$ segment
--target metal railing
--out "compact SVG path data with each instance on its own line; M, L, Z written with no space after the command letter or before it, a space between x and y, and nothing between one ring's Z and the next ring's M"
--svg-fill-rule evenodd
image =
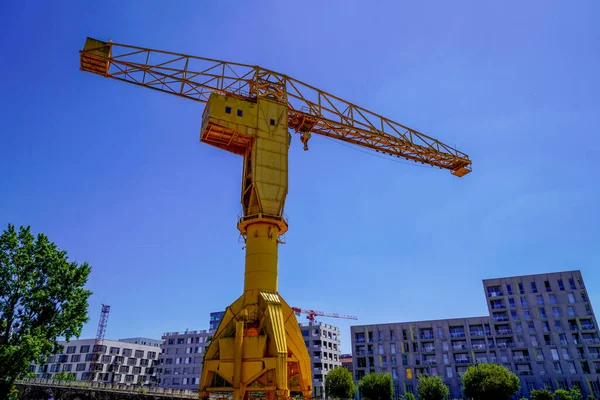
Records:
M86 390L127 394L138 394L151 395L156 398L172 398L175 394L180 398L198 399L198 392L190 390L162 388L158 387L141 387L134 385L128 385L117 383L113 384L107 383L84 381L71 381L48 379L37 379L25 379L16 381L16 385L60 388L64 389L68 388Z

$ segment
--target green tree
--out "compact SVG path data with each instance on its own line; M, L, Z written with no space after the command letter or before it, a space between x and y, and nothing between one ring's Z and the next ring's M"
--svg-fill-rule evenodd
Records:
M0 235L0 399L8 398L14 382L17 378L26 374L31 361L62 350L57 341L59 337L67 340L80 335L83 324L88 320L87 315L88 299L91 293L84 288L91 270L87 263L79 264L68 261L66 252L60 249L43 234L33 235L28 227L21 227L18 232L13 225L9 224L7 229Z
M369 400L392 400L393 394L393 381L390 373L378 373L372 372L361 379L358 386L361 396Z
M334 398L339 398L346 399L353 398L356 390L352 375L346 368L339 367L328 372L325 376L325 392L327 397Z
M554 396L553 396L552 392L549 391L545 389L535 390L536 389L532 390L530 395L531 399L532 400L554 400Z
M407 391L403 397L403 400L416 400L416 399L413 393L408 392Z
M572 396L571 396L570 392L564 389L557 389L554 393L554 397L558 398L558 400L572 400Z
M582 400L583 398L583 396L579 388L575 386L573 386L570 390L569 392L571 396L572 400Z
M417 391L419 400L446 400L449 394L449 390L443 380L440 376L430 376L424 375L419 379L417 387Z
M520 389L520 381L517 376L512 373L505 367L495 364L479 364L468 368L462 379L464 391L467 397L470 397L474 400L506 400L510 398Z

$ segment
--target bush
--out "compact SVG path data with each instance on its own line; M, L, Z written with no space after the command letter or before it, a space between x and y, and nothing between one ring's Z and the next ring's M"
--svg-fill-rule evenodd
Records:
M465 395L475 400L506 400L512 397L520 388L520 382L519 378L505 367L495 364L479 364L468 368L462 379L464 391Z
M327 397L332 398L343 398L348 399L354 397L355 387L352 375L346 368L341 368L341 367L332 370L325 375L325 392Z
M427 376L425 375L420 378L418 382L417 391L420 400L444 400L448 398L449 392L448 388L441 377L437 376Z
M541 389L539 390L532 390L530 395L531 399L532 400L554 400L554 396L553 396L552 392L549 391L545 389Z
M377 373L373 372L362 378L359 382L358 388L362 396L369 400L392 400L393 394L394 393L392 377L390 373Z
M403 400L416 400L416 399L413 393L408 392L403 396Z

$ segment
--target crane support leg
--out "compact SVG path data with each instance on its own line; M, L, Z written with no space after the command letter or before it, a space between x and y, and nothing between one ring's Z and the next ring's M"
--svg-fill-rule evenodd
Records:
M278 226L269 222L257 222L247 226L245 293L228 308L213 338L205 356L200 385L200 398L207 399L210 392L226 391L233 392L234 400L243 400L249 391L257 391L264 392L266 397L274 400L290 398L290 391L303 393L304 399L309 399L312 394L310 359L301 331L293 311L277 292L277 280Z

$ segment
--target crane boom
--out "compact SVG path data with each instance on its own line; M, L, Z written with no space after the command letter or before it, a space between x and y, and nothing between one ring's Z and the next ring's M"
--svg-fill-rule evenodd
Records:
M331 94L283 74L256 66L134 46L100 41L88 38L84 50L80 51L81 70L172 94L206 104L212 92L220 93L254 102L258 96L267 95L288 106L288 126L297 133L301 133L305 147L311 133L317 134L351 143L393 156L449 170L460 178L471 171L471 162L467 155L441 142L418 131L367 110Z

